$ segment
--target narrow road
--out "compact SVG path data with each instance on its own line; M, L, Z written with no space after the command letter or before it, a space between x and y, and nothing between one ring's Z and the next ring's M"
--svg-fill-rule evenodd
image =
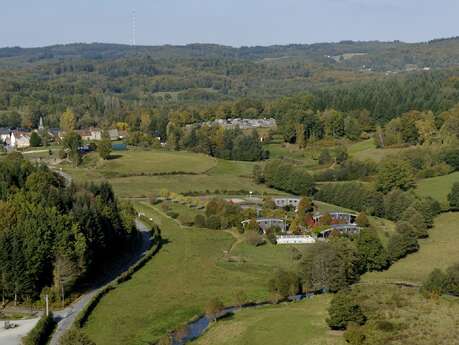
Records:
M139 260L151 246L151 238L149 233L150 229L136 219L136 226L141 236L141 242L136 250L128 260L126 260L100 279L99 281L95 282L93 287L72 304L64 309L59 311L54 311L55 318L58 323L55 331L50 342L50 345L58 345L60 337L68 330L70 329L77 315L78 315L97 292L104 287L119 275Z

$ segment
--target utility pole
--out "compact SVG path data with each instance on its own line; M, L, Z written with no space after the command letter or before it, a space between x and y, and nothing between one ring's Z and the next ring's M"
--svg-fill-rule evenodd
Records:
M49 316L49 301L48 294L46 294L45 297L45 312L46 316Z

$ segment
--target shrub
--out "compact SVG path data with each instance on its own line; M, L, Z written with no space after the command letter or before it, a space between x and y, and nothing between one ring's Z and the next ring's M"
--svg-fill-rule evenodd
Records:
M459 210L459 182L457 182L453 184L451 191L448 195L448 200L450 208L454 210Z
M459 263L448 268L446 272L447 278L447 293L455 296L459 296Z
M459 149L455 148L444 151L440 154L440 158L447 164L452 167L456 170L459 170Z
M294 296L300 292L300 281L298 275L294 273L283 270L279 270L275 272L273 277L269 280L268 285L269 290L275 297L280 299L284 299L290 296Z
M88 338L81 330L75 328L71 328L69 331L64 334L60 340L60 345L95 345L95 343Z
M207 218L207 227L210 229L220 229L221 227L221 220L219 216L215 215L211 215L211 216Z
M224 307L223 303L220 299L216 298L212 298L208 303L205 308L205 314L209 317L213 318L215 320L218 314L219 313L223 311Z
M356 220L357 225L361 227L368 227L370 225L369 220L365 212L360 212L357 217Z
M427 226L425 222L425 219L422 214L420 214L417 210L412 207L410 207L404 211L401 217L401 219L409 223L413 228L418 239L419 238L424 238L428 237Z
M266 229L265 234L265 236L271 244L277 244L276 233L276 231L272 228L268 228L270 229Z
M397 233L390 237L387 250L390 258L391 262L394 262L406 256L411 253L418 251L419 245L416 238L413 234L409 233Z
M359 325L352 322L348 323L348 324L346 332L344 334L344 338L346 342L352 345L362 345L365 343L366 337L364 333L364 330Z
M415 201L411 206L416 209L420 213L421 213L424 219L426 226L430 229L433 225L435 217L440 214L441 210L441 206L439 202L431 197L426 197L424 198L420 198Z
M263 238L258 232L249 230L249 231L246 232L246 239L247 243L253 246L257 247L262 245L265 244L265 240Z
M36 325L22 341L22 345L44 345L48 343L49 338L53 331L56 323L51 312L48 316L43 316Z
M348 324L352 322L358 325L363 325L366 321L366 317L362 311L359 305L355 302L350 294L350 290L342 290L336 294L332 300L328 309L329 317L326 321L330 328L336 330L343 330L347 328Z
M174 211L169 211L165 213L170 217L174 219L177 219L179 215L180 214Z
M328 149L325 149L321 151L319 156L318 161L320 165L330 164L332 160L332 158Z
M379 330L386 332L392 332L395 330L395 326L392 322L385 320L381 320L376 322L376 328Z
M206 227L206 220L205 216L201 214L197 214L194 219L194 225L197 227L202 228Z
M410 193L404 192L400 190L396 189L384 196L384 203L385 217L393 221L396 221L400 219L403 212L415 202L414 196Z
M422 289L422 291L432 293L439 295L443 294L446 291L448 282L447 277L445 273L439 269L434 269L429 275L426 280L423 284Z

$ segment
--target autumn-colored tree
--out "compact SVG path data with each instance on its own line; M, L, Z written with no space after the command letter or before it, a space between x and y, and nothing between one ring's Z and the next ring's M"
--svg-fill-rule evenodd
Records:
M60 122L60 129L64 132L68 133L74 130L76 126L76 118L75 114L72 110L68 109L61 115Z

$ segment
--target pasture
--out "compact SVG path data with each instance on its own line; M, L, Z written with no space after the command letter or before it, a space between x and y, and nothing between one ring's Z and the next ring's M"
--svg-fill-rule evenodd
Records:
M347 146L348 152L351 157L356 159L363 160L372 160L376 162L379 162L388 156L397 154L407 149L408 148L390 148L392 147L381 149L376 147L374 143L373 139L368 139L363 141L351 144Z
M444 269L455 263L459 262L459 254L458 250L459 244L459 213L444 213L435 219L434 227L429 231L429 238L419 240L420 246L420 250L416 253L411 254L407 257L393 264L387 271L381 272L371 272L363 276L363 281L370 282L407 282L417 284L421 284L433 269L437 268Z
M84 157L83 164L76 169L68 164L62 164L63 170L68 173L78 182L98 181L107 180L111 183L116 193L121 197L133 198L138 197L147 197L158 194L163 189L178 193L194 192L205 193L213 193L217 191L252 191L259 194L281 194L265 186L255 184L251 177L254 163L219 160L206 155L182 151L150 150L146 151L138 150L125 151L113 153L114 159L103 161L99 159L96 153L92 153Z
M263 250L271 252L264 255L244 254L245 251L258 251L256 247L244 248L229 257L228 252L236 240L231 233L223 231L183 228L177 222L166 216L159 210L145 203L137 204L139 210L143 212L161 227L163 237L167 242L158 254L128 281L124 283L104 297L89 318L83 330L99 345L129 345L151 343L168 332L178 327L196 315L201 314L207 302L212 298L217 296L221 297L226 306L235 304L242 291L251 300L265 300L269 298L267 282L277 267L288 267L291 261L291 248L267 245Z
M325 321L327 314L327 309L331 296L323 295L297 303L286 305L285 304L244 310L235 313L234 316L217 322L200 338L191 344L200 345L274 345L284 344L295 345L313 344L336 345L345 343L339 332L335 333L329 330Z
M417 183L416 193L420 195L425 197L430 196L432 197L444 205L447 205L447 195L450 193L452 186L455 182L459 182L459 171L448 175L441 176L420 180Z

